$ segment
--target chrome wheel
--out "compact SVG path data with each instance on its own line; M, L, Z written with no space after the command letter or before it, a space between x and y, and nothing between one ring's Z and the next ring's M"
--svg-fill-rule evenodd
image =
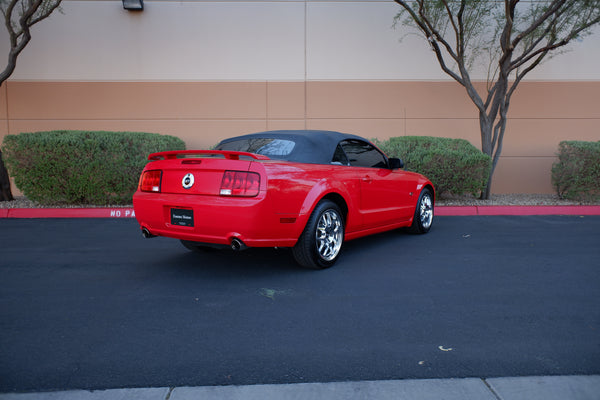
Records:
M341 248L343 240L343 224L341 220L341 216L333 209L327 209L321 216L317 224L315 235L318 254L324 261L330 261L336 258Z
M319 202L311 214L302 233L292 251L294 257L299 264L305 267L315 269L322 269L332 267L339 257L343 243L345 229L344 225L345 221L340 206L328 199L324 199Z
M432 223L433 219L433 207L431 195L427 191L422 197L419 206L419 217L421 222L421 226L425 229L429 229Z
M426 186L421 192L417 201L412 224L408 230L409 232L417 234L423 234L428 232L433 224L434 212L434 203L433 190Z

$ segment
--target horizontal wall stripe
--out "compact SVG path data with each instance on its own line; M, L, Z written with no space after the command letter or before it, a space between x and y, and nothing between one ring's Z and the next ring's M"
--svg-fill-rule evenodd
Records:
M37 131L66 129L157 132L181 137L189 148L208 148L224 138L251 132L276 129L323 129L336 130L384 140L392 136L422 135L464 138L480 149L480 136L477 112L459 86L450 82L326 82L58 82L8 81L0 90L0 140L6 135ZM511 107L503 152L496 174L493 187L493 193L552 193L550 173L561 140L600 140L600 110L595 105L596 93L600 92L600 82L585 84L573 82L524 82Z

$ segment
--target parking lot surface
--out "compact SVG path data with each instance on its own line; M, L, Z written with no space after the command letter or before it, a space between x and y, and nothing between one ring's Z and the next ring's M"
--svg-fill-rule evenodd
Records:
M553 375L600 375L600 245L600 216L478 216L474 217L438 217L430 234L419 236L391 232L346 243L339 263L329 270L311 271L298 268L287 250L255 249L240 253L226 252L190 253L172 238L142 239L134 220L92 219L0 219L0 360L0 392L61 390L372 381L444 378L486 378Z

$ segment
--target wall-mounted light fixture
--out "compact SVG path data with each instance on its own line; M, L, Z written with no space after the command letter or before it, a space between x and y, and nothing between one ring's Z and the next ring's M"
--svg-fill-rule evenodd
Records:
M122 0L123 6L124 9L134 11L142 11L143 9L143 0Z

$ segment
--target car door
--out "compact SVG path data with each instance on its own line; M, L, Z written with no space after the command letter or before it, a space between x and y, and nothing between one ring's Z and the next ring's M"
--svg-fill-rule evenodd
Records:
M340 145L354 171L357 178L360 182L360 210L363 220L363 225L366 229L390 224L409 219L412 214L410 193L412 184L402 179L403 170L389 170L386 157L376 148L368 142L355 139L341 141Z

